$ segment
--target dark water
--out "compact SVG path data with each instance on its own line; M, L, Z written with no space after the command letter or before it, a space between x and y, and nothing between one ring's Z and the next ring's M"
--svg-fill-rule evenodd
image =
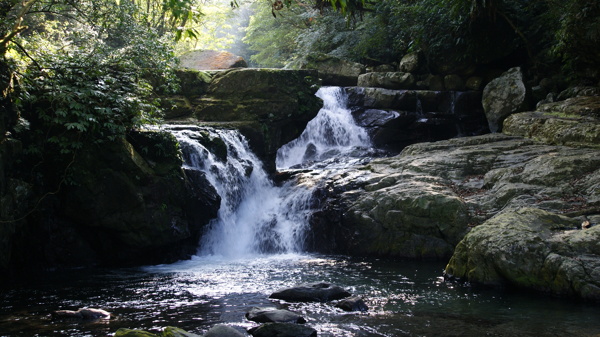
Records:
M443 267L440 263L348 258L339 256L297 255L274 255L232 260L209 257L200 257L170 265L134 269L58 272L14 284L3 289L0 298L0 336L110 336L120 327L158 331L167 326L175 326L201 335L214 324L226 323L243 330L256 325L244 319L244 313L254 306L279 306L303 314L321 336L600 336L600 306L544 297L536 294L513 293L474 289L464 284L444 282L440 277ZM363 296L370 309L367 313L346 313L328 303L290 304L267 298L270 293L280 288L313 281L328 281L344 287L354 294ZM96 322L55 322L49 319L49 311L60 309L76 309L81 307L103 308L117 315L115 319Z

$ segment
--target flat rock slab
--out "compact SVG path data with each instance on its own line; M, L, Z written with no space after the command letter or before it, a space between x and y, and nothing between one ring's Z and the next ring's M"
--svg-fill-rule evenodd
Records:
M283 323L306 323L306 320L301 316L297 314L287 310L271 308L259 307L254 307L246 314L246 318L249 320L260 323L276 322Z
M267 323L249 331L252 336L257 337L317 337L317 331L314 329L304 325L300 325L291 323Z
M281 299L290 302L325 302L340 299L351 296L351 294L342 288L325 282L321 282L319 283L313 283L303 284L293 287L279 290L270 295L270 298Z

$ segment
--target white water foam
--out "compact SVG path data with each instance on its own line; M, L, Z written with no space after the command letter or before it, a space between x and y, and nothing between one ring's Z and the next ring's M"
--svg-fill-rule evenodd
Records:
M311 194L306 188L288 186L278 187L273 184L264 170L261 162L250 150L244 137L235 130L221 130L191 126L185 128L179 127L171 131L177 138L183 151L185 169L202 171L221 197L221 203L217 218L211 221L200 242L199 255L220 255L230 257L238 257L250 254L298 252L302 249L304 227L308 222L309 211L307 206L310 202ZM227 159L219 158L208 150L203 143L200 133L208 134L210 138L218 138L225 142L227 149Z
M283 146L278 150L276 163L277 169L285 169L301 165L311 164L324 161L330 158L349 155L358 150L360 152L371 148L369 137L365 129L356 125L347 106L347 97L342 88L338 87L323 87L317 92L317 96L323 99L324 105L316 117L307 124L306 128L300 137Z

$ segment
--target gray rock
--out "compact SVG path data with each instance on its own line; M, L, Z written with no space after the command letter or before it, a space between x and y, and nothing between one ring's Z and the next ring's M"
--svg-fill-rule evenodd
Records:
M465 84L466 88L466 89L471 90L478 91L482 89L483 82L483 78L479 76L472 76L467 79Z
M414 73L418 71L422 64L422 58L419 53L415 52L414 53L410 53L403 56L400 62L399 68L401 72Z
M206 337L240 337L247 336L244 334L232 327L227 325L220 324L214 326L207 331L203 336ZM188 337L185 335L181 336L184 337Z
M339 301L335 306L345 311L368 311L368 307L365 303L361 297L353 297Z
M502 124L505 118L514 113L525 111L528 107L528 96L521 69L515 66L506 72L486 85L483 92L482 104L489 124L490 131L499 133L502 129Z
M594 226L589 229L578 230L579 220L534 208L523 208L503 212L490 219L483 224L473 229L459 244L446 269L447 274L470 281L491 285L510 285L518 287L537 290L563 296L577 297L590 300L600 300L600 246L596 243L600 242L600 226Z
M400 113L396 111L392 111L376 109L368 109L354 115L357 125L365 127L383 126L390 121L398 117Z
M441 91L445 90L443 77L439 75L435 75L429 74L424 79L420 81L416 84L419 89L422 89L436 91Z
M451 75L446 75L444 78L444 86L446 90L453 91L461 91L465 90L465 82L459 75L453 74L449 74Z
M326 54L310 54L291 63L286 65L286 69L298 69L302 70L311 69L317 70L324 85L349 86L357 86L358 76L365 72L365 67L361 64L353 62Z
M306 323L306 320L301 316L297 314L287 310L278 309L272 308L259 307L255 307L245 314L247 319L255 322L262 323L274 322L285 323Z
M455 247L471 227L482 223L502 210L534 207L549 211L568 214L582 212L598 213L596 204L600 201L600 151L593 148L577 148L540 144L528 139L497 134L460 138L432 143L423 143L407 146L399 156L373 160L367 165L348 172L346 178L334 178L327 184L337 188L323 191L327 198L323 210L313 215L311 231L318 240L308 245L321 252L328 253L446 259L452 255ZM323 247L336 247L325 251ZM350 179L354 185L347 184Z
M280 299L291 302L325 302L339 299L351 296L351 294L342 288L325 282L321 282L317 283L308 283L289 288L281 289L268 296L271 298Z
M409 73L399 72L372 72L368 73L359 75L358 79L357 86L362 87L376 87L388 89L412 89L415 85L416 81L413 75Z
M291 323L267 323L255 328L249 330L250 334L255 337L317 337L317 331L314 329L304 325L300 325Z
M371 71L374 72L393 72L396 70L394 66L392 65L387 64L383 64L372 68ZM368 70L367 72L369 72Z

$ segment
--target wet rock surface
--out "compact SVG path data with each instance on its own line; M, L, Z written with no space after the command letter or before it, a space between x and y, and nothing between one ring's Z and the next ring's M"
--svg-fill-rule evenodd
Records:
M335 306L345 311L368 311L368 307L361 297L353 297L345 299L339 301Z
M291 302L324 302L339 299L351 296L351 294L342 288L325 282L321 282L317 283L312 283L304 284L289 288L281 289L273 293L269 296L270 298L279 299Z
M249 331L252 336L257 337L317 337L317 331L310 327L304 325L300 325L291 323L267 323L255 328L254 328Z
M301 316L297 314L287 310L272 308L258 307L254 307L246 314L246 318L249 320L260 323L276 322L285 323L306 323L306 320Z

